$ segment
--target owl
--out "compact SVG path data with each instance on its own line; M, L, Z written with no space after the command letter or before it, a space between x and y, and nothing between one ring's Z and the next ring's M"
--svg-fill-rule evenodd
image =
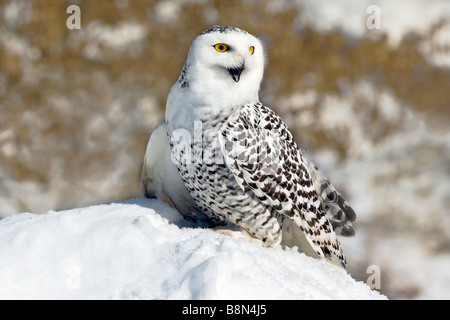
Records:
M259 89L263 77L265 62L264 49L260 39L239 28L228 26L213 26L199 35L192 43L185 63L178 79L171 89L167 99L165 120L157 126L149 140L141 177L141 187L147 197L160 197L164 193L185 218L210 227L228 225L236 226L262 242L265 247L285 246L294 247L312 257L325 259L336 265L346 267L346 259L337 235L354 236L353 222L356 218L354 211L319 169L299 149L289 129L278 115L259 101Z

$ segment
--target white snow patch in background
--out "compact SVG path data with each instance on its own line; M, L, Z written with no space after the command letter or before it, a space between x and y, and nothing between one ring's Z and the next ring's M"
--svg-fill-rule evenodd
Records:
M340 28L349 35L359 37L368 31L366 23L367 19L373 12L367 12L367 8L372 5L376 5L380 8L381 20L381 31L388 33L392 44L397 44L406 33L413 31L422 32L441 19L450 17L450 1L446 0L435 0L431 1L415 0L380 0L375 2L371 0L363 0L359 1L349 0L342 0L337 2L333 0L323 0L319 1L309 0L300 0L296 2L299 7L304 9L305 16L318 30L325 31L330 31L336 28Z
M147 26L141 24L133 21L129 21L121 22L115 25L106 24L96 20L90 23L87 27L80 30L79 34L71 37L71 41L75 44L82 41L86 38L88 42L83 51L84 56L88 59L97 60L105 59L108 50L113 52L126 53L132 56L138 56L142 50L142 46L141 42L147 37L148 31Z
M382 27L389 35L390 39L393 43L398 43L404 35L411 31L422 32L426 30L432 25L441 19L450 17L450 2L447 0L434 0L430 1L416 0L402 0L400 1L385 0L378 2L381 9Z
M328 32L340 28L350 37L361 37L365 34L372 32L383 32L389 36L389 43L393 46L398 45L404 36L411 32L422 34L443 18L450 22L450 0L434 0L430 1L418 0L381 0L377 1L367 0L356 1L352 0L342 0L338 1L330 0L315 1L311 0L297 0L296 4L303 12L300 23L314 26L319 31ZM450 66L450 25L447 26L438 31L433 41L433 46L447 47L446 51L435 51L428 42L421 49L430 62L438 66ZM374 13L366 11L370 5L376 5L380 8L381 30L368 30L367 25L367 19Z
M181 9L182 9L182 2L178 1L161 1L156 4L156 5L154 10L158 19L165 22L170 23L174 22L179 17Z
M31 20L32 16L32 2L27 0L16 0L8 2L5 6L3 12L3 18L7 26L11 28L16 28L21 26L27 23Z
M147 28L143 25L139 23L135 22L122 22L118 24L113 26L104 24L98 21L94 21L88 25L90 36L94 39L96 39L103 44L115 50L124 50L130 45L138 42L144 39L147 34Z
M0 221L0 299L386 299L382 295L372 290L364 283L355 281L342 269L321 260L317 260L291 250L266 249L257 244L230 238L208 230L191 228L175 210L157 200L136 199L129 201L56 212L41 215L25 213L10 216Z

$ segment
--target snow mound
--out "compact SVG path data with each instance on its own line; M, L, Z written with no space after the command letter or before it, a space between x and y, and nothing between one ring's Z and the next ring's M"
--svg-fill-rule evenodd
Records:
M194 228L172 208L157 200L135 199L126 201L38 215L29 213L17 214L0 220L0 299L386 299L362 282L357 282L342 269L321 260L313 259L292 250L266 249L257 244L231 238L206 229Z

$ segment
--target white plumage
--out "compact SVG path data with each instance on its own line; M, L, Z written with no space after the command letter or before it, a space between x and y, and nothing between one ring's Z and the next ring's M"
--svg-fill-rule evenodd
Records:
M345 266L346 261L336 233L349 237L355 233L352 224L356 217L352 209L314 164L300 152L289 130L280 117L259 102L258 93L264 70L264 59L263 46L257 38L238 28L225 26L214 26L197 37L192 44L186 61L178 80L172 87L167 100L165 121L156 128L149 141L141 179L141 186L148 197L158 197L160 193L166 194L174 205L186 218L199 221L210 226L231 223L242 228L269 247L280 245L297 246L299 250L313 257L323 257L335 264Z
M200 226L211 227L221 223L210 220L201 210L186 188L177 168L172 160L171 151L167 134L167 130L165 121L161 121L154 129L148 142L141 175L140 186L144 194L148 198L157 198L167 202L168 199L184 217L190 221L197 222Z

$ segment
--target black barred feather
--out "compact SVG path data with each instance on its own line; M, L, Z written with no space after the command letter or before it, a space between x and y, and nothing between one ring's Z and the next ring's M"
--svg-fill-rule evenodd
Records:
M227 26L214 26L198 36L193 42L178 82L171 88L166 107L166 120L172 157L193 156L194 161L178 161L176 165L185 186L191 196L208 219L233 223L263 242L266 247L285 246L295 247L311 256L325 258L331 262L345 267L346 259L336 234L349 235L354 233L351 222L355 220L355 213L329 182L299 150L290 131L280 117L258 101L258 92L263 75L264 63L263 45L257 38L238 28ZM213 48L219 43L230 49L223 52Z
M280 117L271 110L260 103L252 105L247 105L230 116L220 135L226 162L240 187L249 194L254 194L261 203L272 209L275 214L290 222L288 227L301 230L303 234L299 239L293 239L293 244L304 248L309 245L316 254L344 266L346 262L343 252L319 195L315 189L314 180L315 173L309 169L302 155L299 151L291 133ZM239 144L244 138L247 143L243 145ZM286 225L285 221L280 233Z
M178 168L187 188L202 210L214 218L229 221L241 227L270 247L278 245L297 246L302 251L314 257L324 257L332 262L345 267L346 261L343 251L334 231L333 223L329 218L314 184L315 172L309 168L305 159L299 151L291 133L280 117L267 107L257 103L234 109L228 114L221 114L220 117L205 114L202 120L203 133L202 150L215 150L215 157L212 162L202 161L198 163L177 163ZM172 151L177 150L177 146L172 144Z
M353 209L340 193L335 188L320 169L305 157L304 160L311 172L313 176L313 183L320 200L323 208L327 215L327 216L331 223L336 234L347 237L355 236L355 231L352 222L356 221L356 215Z

